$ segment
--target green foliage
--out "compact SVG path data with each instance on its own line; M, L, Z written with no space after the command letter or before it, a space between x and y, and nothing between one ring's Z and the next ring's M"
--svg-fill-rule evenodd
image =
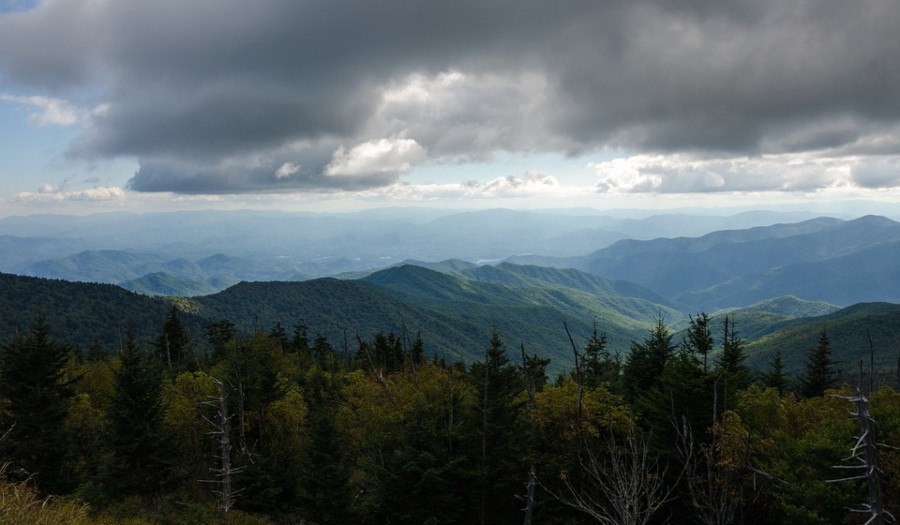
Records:
M769 368L760 374L760 381L763 387L776 389L780 394L784 394L788 389L790 382L789 378L785 370L783 361L780 352L776 352L769 364Z
M116 358L106 357L99 347L79 358L47 336L48 326L7 341L0 357L0 384L5 432L15 418L32 417L36 406L16 385L39 375L59 393L38 403L53 416L38 430L57 437L17 435L18 423L0 444L12 475L40 449L52 452L59 485L44 478L52 469L36 469L39 490L67 493L71 499L50 499L41 512L62 509L83 524L88 509L75 499L91 503L89 521L99 523L264 523L268 520L292 523L513 523L522 520L524 485L532 465L546 490L536 492L535 520L544 523L580 523L579 517L550 496L563 477L578 485L587 451L606 457L618 439L639 428L666 470L665 483L682 482L673 421L688 421L702 463L712 467L709 478L744 515L765 523L849 523L845 508L861 501L859 484L828 484L853 442L854 427L845 401L825 395L799 400L783 392L787 359L774 361L763 381L774 388L743 387L744 346L729 319L713 372L702 365L713 344L707 314L692 316L681 348L660 316L622 364L600 324L571 323L575 334L589 335L579 352L579 371L567 371L572 346L553 327L553 309L507 306L504 297L540 297L553 291L548 282L575 286L582 274L502 266L481 272L494 285L472 287L473 267L456 268L458 279L441 281L449 298L468 292L471 302L420 309L364 284L328 280L299 287L284 283L243 285L219 297L167 303L124 341ZM223 519L210 469L221 465L215 410L221 386L230 423L232 477L236 507ZM870 397L879 442L900 445L900 399L894 390L882 389ZM336 338L319 331L312 341L305 321L321 299L323 309L346 307L339 315L349 324L377 327L365 333L342 326ZM879 453L886 504L896 515L900 490L900 454L887 448ZM668 503L658 517L688 524L701 518L687 496ZM531 339L531 335L555 333L568 356L555 367L565 371L553 385L546 382L557 351ZM518 320L493 329L485 346L479 323L508 316ZM0 506L6 489L36 498L33 487L5 480L0 481ZM882 315L886 309L872 306L857 309L858 322ZM205 326L210 354L188 336ZM186 342L175 354L159 352L165 339ZM432 357L458 354L479 358L453 364ZM500 332L516 337L515 358L510 357ZM391 278L428 277L428 273L402 270ZM237 321L222 313L231 307L247 317ZM441 340L430 337L458 320ZM561 302L577 297L568 291L555 296ZM584 279L584 289L604 284ZM394 326L383 321L401 311ZM529 325L520 332L501 328ZM151 341L148 353L138 340Z
M119 354L120 366L115 375L115 390L109 411L110 427L110 445L112 459L107 476L110 484L123 494L157 492L166 478L166 460L161 431L163 412L160 395L162 386L162 369L157 357L140 349L134 339L134 334L129 330L125 343Z
M42 316L38 318L28 334L14 339L3 346L0 358L0 396L5 402L2 418L2 426L5 437L0 446L3 456L13 466L7 472L18 477L35 479L42 491L53 492L70 489L72 480L66 474L64 468L64 453L66 446L65 422L73 394L72 379L66 377L66 367L73 350L70 345L56 341L50 337L50 326Z
M710 325L710 317L705 312L701 312L695 317L689 315L689 321L690 325L687 332L687 337L683 344L687 350L693 354L701 356L703 365L704 372L708 371L708 358L714 348L714 342Z
M633 402L649 391L662 375L669 360L674 354L677 347L672 341L673 335L660 316L656 322L642 342L632 341L631 352L627 358L623 371L623 387L626 400Z
M822 329L817 345L807 352L805 371L799 380L799 393L806 398L823 396L826 390L835 387L837 382L834 366L835 363L831 356L831 346L830 339L825 329Z

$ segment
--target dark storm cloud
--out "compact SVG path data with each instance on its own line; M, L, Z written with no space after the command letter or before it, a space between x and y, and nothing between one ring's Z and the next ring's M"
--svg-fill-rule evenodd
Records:
M107 103L72 146L73 156L135 156L141 165L130 186L140 191L223 192L364 188L393 182L426 152L429 158L482 158L497 150L583 152L609 146L637 152L714 152L737 155L870 146L895 127L900 113L900 4L893 0L827 1L823 0L554 2L533 0L385 1L266 0L250 3L228 0L121 2L54 0L28 12L0 16L0 73L6 83L71 99ZM335 177L335 165L347 168Z

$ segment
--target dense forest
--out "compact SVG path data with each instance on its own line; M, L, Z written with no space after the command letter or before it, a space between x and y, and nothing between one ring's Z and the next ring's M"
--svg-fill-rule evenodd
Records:
M862 523L874 515L900 514L900 451L885 445L900 445L900 397L895 384L860 373L860 379L837 381L830 334L824 329L807 346L802 374L790 378L779 353L758 371L748 367L745 344L728 316L693 315L685 333L677 335L660 317L625 353L611 351L601 331L582 341L568 337L574 368L551 378L547 360L525 343L509 344L518 334L486 333L474 362L448 362L419 335L402 332L356 337L340 349L305 325L240 328L226 318L192 331L174 304L152 327L125 326L114 350L97 343L84 348L54 336L58 329L42 317L3 341L0 368L2 480L0 484L0 521L15 523L478 523Z

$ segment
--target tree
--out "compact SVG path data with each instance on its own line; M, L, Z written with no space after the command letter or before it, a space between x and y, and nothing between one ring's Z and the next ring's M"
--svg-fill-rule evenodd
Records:
M591 516L596 522L609 525L630 524L638 525L648 523L653 516L670 498L672 489L666 486L664 469L659 466L657 457L650 452L648 444L632 429L625 433L624 439L617 440L612 433L605 447L605 453L598 454L587 448L580 467L585 479L581 484L574 483L567 474L562 477L569 494L558 498L563 502Z
M835 361L831 357L831 348L830 341L827 331L823 328L820 334L818 344L807 353L804 372L800 379L800 394L804 397L809 398L822 396L827 389L834 388L837 384L836 374L834 368Z
M10 343L4 344L0 367L0 397L7 402L3 428L9 429L6 438L0 446L13 467L7 470L8 474L20 473L24 477L33 477L44 492L56 492L68 490L71 480L63 470L65 444L64 427L70 400L74 394L72 383L65 375L66 364L74 351L72 346L50 339L50 326L42 316L36 320L28 335L14 338Z
M626 361L623 372L623 388L626 399L633 404L642 395L649 391L662 375L669 360L674 354L676 347L672 342L673 336L661 317L658 317L656 325L651 328L647 337L640 343L632 341L631 346L631 351Z
M186 369L190 359L197 361L193 351L190 334L181 321L177 306L173 303L163 325L162 332L156 339L156 349L169 370L181 370ZM224 329L225 325L218 327Z
M703 369L704 373L708 370L708 356L715 346L710 327L710 318L706 313L702 312L695 318L689 315L690 323L687 334L687 338L682 344L692 353L702 356Z
M724 388L720 388L720 385L716 384L717 395L724 394L723 406L727 409L729 400L733 399L735 392L746 388L751 384L751 374L749 369L744 363L746 356L743 349L744 343L737 335L733 318L730 321L727 315L724 321L724 331L722 343L722 352L717 361L716 371L719 380L724 378Z
M607 339L605 333L598 333L596 323L591 336L583 348L583 371L584 387L590 389L596 388L605 382L617 387L621 365L618 355L612 357L607 348Z
M515 451L520 443L516 434L516 422L522 402L517 397L523 390L522 370L511 363L506 354L505 345L498 332L495 328L491 334L490 343L484 351L484 361L474 363L469 377L475 382L481 404L480 468L481 478L481 523L498 523L508 521L509 516L518 512L519 505L513 494L518 494L521 484L519 478L527 469L516 456Z
M163 479L163 466L160 433L163 411L161 402L162 370L156 358L138 348L133 331L128 329L124 347L119 351L120 366L115 375L115 390L110 409L111 438L110 443L113 459L109 474L110 483L122 493L140 493L148 489L152 492Z
M789 380L784 368L782 357L780 352L776 352L769 364L769 369L761 373L760 378L763 386L769 388L774 388L782 395L788 388Z

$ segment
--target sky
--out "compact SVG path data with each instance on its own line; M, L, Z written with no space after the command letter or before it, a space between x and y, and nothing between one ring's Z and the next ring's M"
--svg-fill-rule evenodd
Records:
M333 211L396 206L550 208L652 208L748 206L865 201L900 210L900 3L895 0L606 0L435 0L266 0L126 1L100 0L0 0L0 215L240 208Z

